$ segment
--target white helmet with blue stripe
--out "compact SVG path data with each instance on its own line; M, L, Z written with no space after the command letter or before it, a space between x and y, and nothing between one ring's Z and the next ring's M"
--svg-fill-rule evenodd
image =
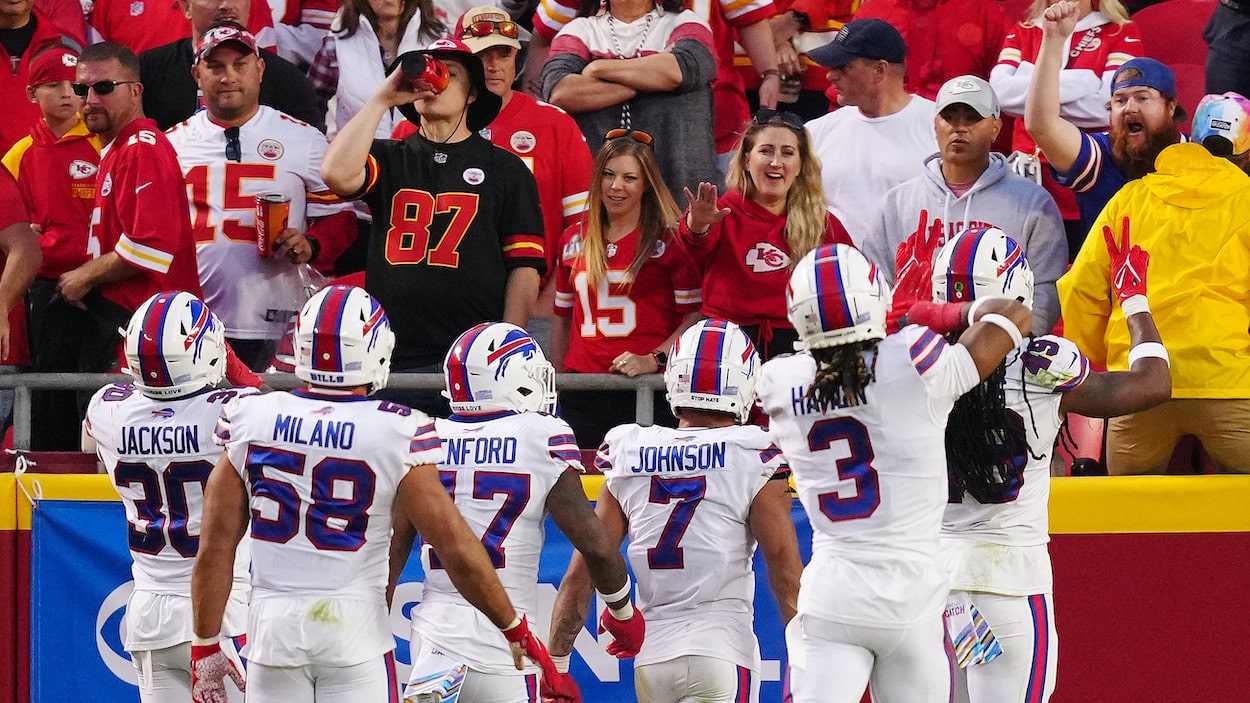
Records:
M130 319L125 335L124 352L135 385L144 395L155 398L173 398L215 385L225 376L225 352L224 327L204 302L188 292L167 291L155 294L140 305Z
M824 245L810 252L799 261L791 275L786 296L789 320L808 349L816 349L884 338L886 334L886 319L891 303L891 294L879 270L858 250L846 244Z
M933 301L961 303L987 297L1003 297L1022 301L1026 307L1032 307L1034 279L1022 249L1016 241L996 227L977 226L964 229L939 250L932 270Z
M364 385L372 392L385 387L389 374L391 354L396 342L386 314L381 305L361 287L337 285L325 288L313 295L303 307L297 320L295 342L295 376L316 386L351 388Z
M500 322L480 324L461 334L450 348L444 362L446 394L455 413L479 413L501 411L528 412L553 412L556 398L554 387L554 369L534 339L523 329L515 325Z
M748 419L754 400L755 374L759 361L754 345L748 336L735 323L716 319L705 319L691 326L674 342L664 375L668 402L675 412L682 408L724 412L734 416L740 424Z

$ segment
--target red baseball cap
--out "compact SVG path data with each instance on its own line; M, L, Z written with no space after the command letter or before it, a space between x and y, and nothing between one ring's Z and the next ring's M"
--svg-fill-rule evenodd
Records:
M44 84L65 81L74 81L76 77L76 69L78 62L78 54L70 49L63 47L54 47L40 53L31 61L28 76L28 88Z

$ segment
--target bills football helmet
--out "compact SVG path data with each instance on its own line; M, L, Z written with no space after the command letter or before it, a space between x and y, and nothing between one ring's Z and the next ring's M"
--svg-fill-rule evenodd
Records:
M751 339L735 323L714 319L704 319L688 328L673 345L664 375L668 401L672 409L689 408L730 413L741 423L747 420L754 402L755 373L760 362Z
M1207 148L1212 154L1223 157L1240 155L1250 150L1250 99L1234 92L1228 92L1221 95L1207 95L1199 102L1193 121L1191 139Z
M296 323L295 346L295 376L314 385L333 387L352 387L366 385L371 393L385 387L389 374L391 354L396 342L386 314L381 305L361 287L338 285L325 288L313 295L302 308Z
M945 244L936 257L932 277L933 301L961 303L987 297L1002 297L1021 300L1025 306L1031 308L1033 299L1033 276L1021 247L1000 229L980 226L965 229Z
M524 329L508 323L482 323L461 334L450 348L444 362L445 394L454 413L476 413L498 411L533 412L553 412L556 399L554 384L555 371L534 339Z
M155 398L172 398L215 385L225 376L225 346L223 325L205 303L190 293L169 291L157 293L142 303L132 315L125 332L124 353L135 385L144 395Z
M786 294L788 318L807 348L814 349L884 338L886 333L886 317L891 304L891 294L877 267L855 248L844 244L820 246L802 258L792 272Z

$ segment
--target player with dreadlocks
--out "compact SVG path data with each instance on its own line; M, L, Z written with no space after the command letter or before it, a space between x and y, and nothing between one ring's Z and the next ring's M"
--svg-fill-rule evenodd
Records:
M951 492L942 530L942 558L951 574L951 591L947 606L947 625L960 669L956 672L957 701L976 703L1045 702L1054 690L1056 663L1056 635L1053 620L1052 577L1047 546L1050 460L1064 412L1103 417L1141 411L1171 398L1169 364L1146 300L1147 252L1130 244L1127 219L1118 245L1109 227L1103 232L1112 261L1111 281L1131 333L1130 372L1091 373L1088 361L1072 341L1048 334L1023 340L983 382L956 402L945 434ZM1019 245L999 229L975 226L961 232L938 253L932 277L934 307L907 316L949 321L956 329L939 328L952 341L961 340L972 330L960 331L958 321L976 316L982 306L1007 297L1032 305L1032 275Z
M791 693L794 703L858 703L869 681L877 703L947 703L953 687L941 616L949 582L938 556L942 515L946 500L945 426L954 401L991 373L1031 328L1031 314L1018 300L986 300L971 318L975 322L954 345L929 329L913 325L887 337L885 321L891 298L875 266L853 247L841 244L821 247L802 258L792 274L787 292L788 314L806 350L774 359L763 365L756 391L777 443L789 461L799 495L814 531L812 558L802 574L797 615L787 627Z

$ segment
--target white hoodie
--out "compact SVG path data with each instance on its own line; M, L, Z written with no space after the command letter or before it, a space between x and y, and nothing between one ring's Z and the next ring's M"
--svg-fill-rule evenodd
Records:
M933 154L925 160L925 173L893 188L886 193L880 211L872 220L862 247L864 254L893 280L898 246L920 230L927 236L937 234L939 246L968 226L992 226L1000 229L1022 246L1034 276L1033 328L1038 334L1050 332L1060 314L1055 282L1067 270L1068 252L1065 230L1059 211L1053 199L1041 186L1011 172L1001 154L991 153L988 167L962 197L955 197L941 173L941 154Z

